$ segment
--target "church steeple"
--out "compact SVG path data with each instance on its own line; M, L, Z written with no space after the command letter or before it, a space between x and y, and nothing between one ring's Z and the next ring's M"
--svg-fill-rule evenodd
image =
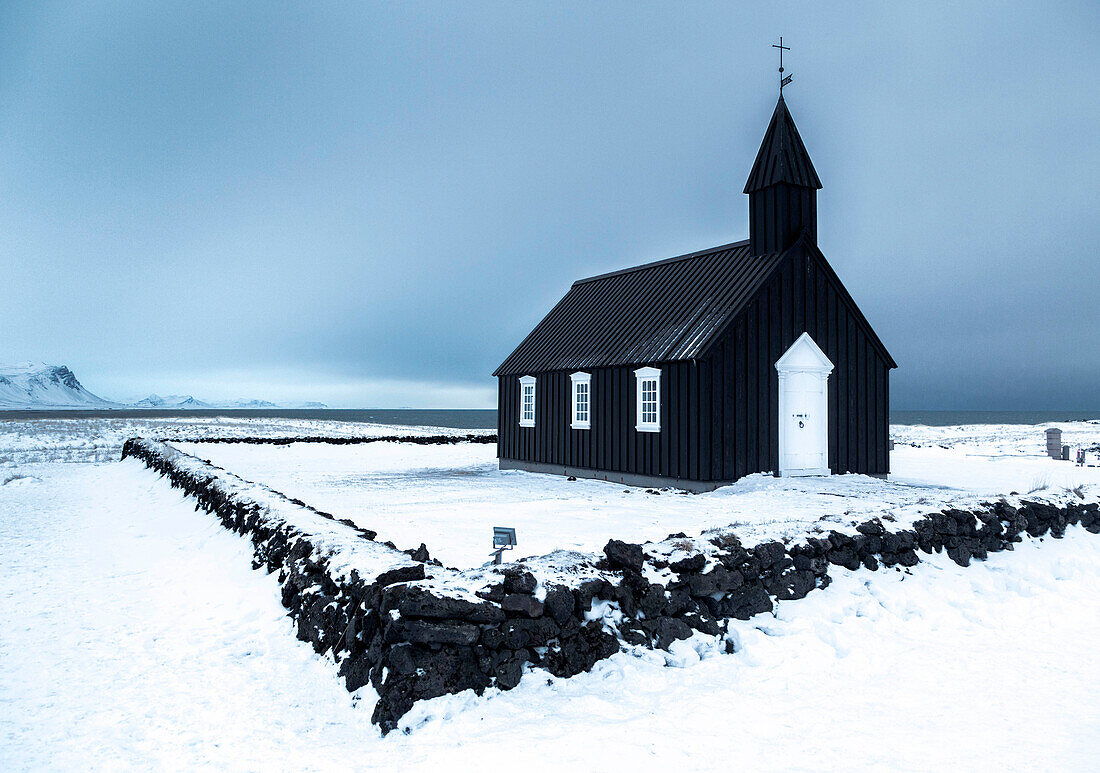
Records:
M822 186L781 93L744 190L749 195L750 217L750 247L752 254L762 254L784 250L804 230L816 241L816 192Z

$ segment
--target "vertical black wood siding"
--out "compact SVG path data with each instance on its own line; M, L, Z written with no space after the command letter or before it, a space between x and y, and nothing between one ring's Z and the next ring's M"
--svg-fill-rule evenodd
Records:
M751 473L778 470L778 378L774 364L804 330L808 332L835 365L828 384L829 459L832 472L889 473L889 365L872 342L830 274L812 254L794 253L699 361L640 363L631 366L590 369L590 430L571 429L571 371L531 373L536 379L536 427L519 427L519 376L499 377L498 456L514 460L703 481L732 480ZM661 369L661 433L636 432L636 390L634 369L651 364Z
M816 189L785 184L777 184L749 194L750 240L750 253L756 255L782 251L805 229L816 242L816 225L817 219Z

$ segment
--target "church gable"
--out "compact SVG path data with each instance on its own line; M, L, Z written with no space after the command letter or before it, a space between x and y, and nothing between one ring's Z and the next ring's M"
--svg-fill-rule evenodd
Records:
M777 309L784 309L784 322L776 320L776 324L789 327L791 336L804 332L811 326L826 325L826 317L834 319L839 312L855 326L891 369L896 368L896 363L824 255L812 240L804 236L778 257L770 272L727 322L699 351L698 357L708 356L726 334L750 311L761 296L771 293Z
M828 460L833 472L887 473L889 466L888 454L889 370L897 366L818 249L803 239L790 248L769 278L700 357L699 363L710 375L712 400L707 407L713 476L733 480L753 472L779 469L779 392L776 365L802 335L807 333L834 368L828 380Z
M890 369L898 368L897 364L849 292L819 248L811 241L806 240L802 246L806 253L808 260L812 261L816 269L829 284L862 334L866 336L869 342L881 356Z

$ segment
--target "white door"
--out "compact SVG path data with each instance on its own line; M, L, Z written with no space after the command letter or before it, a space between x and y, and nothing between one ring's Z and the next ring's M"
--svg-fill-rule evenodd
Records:
M781 476L829 475L828 444L828 377L833 368L832 364L808 334L804 332L776 364L779 384L779 463Z
M783 468L791 471L816 470L827 466L826 450L820 442L822 421L826 419L821 413L827 409L827 398L822 387L825 382L817 373L795 372L788 374L784 381L785 426L782 430L786 436Z

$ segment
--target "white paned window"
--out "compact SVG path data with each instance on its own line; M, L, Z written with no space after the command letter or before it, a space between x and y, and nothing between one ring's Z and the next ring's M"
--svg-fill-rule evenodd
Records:
M637 421L636 430L646 432L660 432L660 382L661 370L651 367L646 367L636 370Z
M591 429L591 374L579 372L570 375L572 386L572 418L571 427L575 429Z
M525 427L535 427L536 381L535 377L529 376L519 378L520 388L519 425Z

